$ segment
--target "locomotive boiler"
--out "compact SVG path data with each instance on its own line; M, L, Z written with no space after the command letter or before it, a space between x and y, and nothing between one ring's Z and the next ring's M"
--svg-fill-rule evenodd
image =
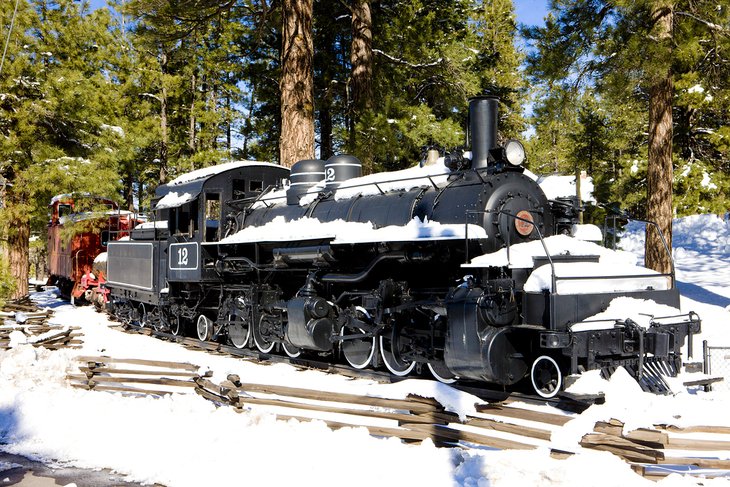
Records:
M519 141L498 142L498 99L483 97L469 100L470 153L447 154L435 165L360 177L360 163L354 156L338 155L326 161L300 160L290 170L267 163L229 163L189 173L157 189L154 205L155 220L134 230L129 241L110 243L108 253L109 287L117 317L181 334L190 332L202 340L226 341L239 348L253 347L264 353L308 354L344 360L353 368L383 367L398 377L426 367L439 381L475 380L507 387L527 380L538 394L549 398L561 391L564 375L607 366L638 364L638 371L649 357L679 365L684 341L700 330L697 317L678 317L643 328L628 320L617 320L614 327L599 329L574 328L576 324L601 311L617 296L632 296L678 307L679 299L672 274L641 273L590 277L593 286L562 293L557 281L582 279L557 274L599 264L600 256L581 252L550 254L545 243L552 238L570 238L580 210L576 198L549 200L534 179L523 170L524 150ZM509 251L532 243L540 244L546 250L520 266L510 261ZM537 286L531 281L548 269L550 286ZM595 286L596 280L613 282L611 286ZM495 258L507 251L507 260Z

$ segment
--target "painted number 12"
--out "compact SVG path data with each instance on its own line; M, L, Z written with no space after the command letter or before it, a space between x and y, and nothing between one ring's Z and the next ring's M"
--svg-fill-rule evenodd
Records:
M181 266L187 266L189 261L188 256L188 249L184 247L178 249L177 254L178 252L178 265Z

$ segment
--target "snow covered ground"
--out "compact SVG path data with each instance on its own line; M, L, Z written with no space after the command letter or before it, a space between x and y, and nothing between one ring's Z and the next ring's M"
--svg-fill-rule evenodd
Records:
M463 448L438 448L428 441L418 445L370 436L364 428L344 428L333 432L321 422L282 421L266 409L237 413L230 407L217 407L193 393L161 397L134 397L69 388L66 373L78 371L74 358L79 355L103 355L189 362L213 372L212 380L218 383L234 372L245 382L269 383L399 398L410 392L439 398L451 410L463 414L473 413L476 398L432 381L408 381L388 386L315 371L300 371L288 365L264 365L190 350L145 336L124 334L91 308L72 308L48 292L34 296L42 305L55 309L54 322L67 326L80 326L84 335L84 349L52 351L21 344L0 354L0 450L54 463L93 469L110 468L133 481L175 486L228 485L283 485L354 486L391 485L493 487L530 485L553 486L581 485L634 487L654 485L633 472L629 465L610 453L581 449L577 442L598 420L621 419L628 429L662 423L675 425L702 424L730 426L730 416L726 412L730 391L720 388L710 393L681 391L672 396L655 396L641 392L636 382L620 371L608 382L589 372L573 386L576 391L605 392L606 404L593 406L562 427L554 427L550 446L577 453L566 459L553 459L545 442L533 451L501 451L467 445ZM701 360L701 340L708 340L712 346L730 346L730 265L730 227L716 216L689 217L675 223L675 257L683 293L682 312L697 311L703 319L703 334L695 340L695 360ZM658 483L663 487L694 485L730 485L729 478L699 480L674 474ZM625 250L641 253L640 239L634 227L622 240ZM646 303L617 302L622 313L648 309ZM0 463L0 484L7 466ZM671 452L675 457L688 452Z

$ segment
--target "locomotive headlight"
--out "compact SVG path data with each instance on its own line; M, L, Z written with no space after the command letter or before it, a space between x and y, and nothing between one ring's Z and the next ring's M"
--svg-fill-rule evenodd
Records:
M523 145L519 141L514 139L509 139L505 145L505 156L510 165L519 166L524 162L525 158L525 150Z

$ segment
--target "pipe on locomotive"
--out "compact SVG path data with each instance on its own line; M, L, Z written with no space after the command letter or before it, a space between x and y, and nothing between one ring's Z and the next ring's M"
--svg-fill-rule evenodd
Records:
M481 96L469 99L469 135L472 155L471 166L474 170L488 167L489 152L497 147L497 138L498 108L499 102L498 98L490 96Z

